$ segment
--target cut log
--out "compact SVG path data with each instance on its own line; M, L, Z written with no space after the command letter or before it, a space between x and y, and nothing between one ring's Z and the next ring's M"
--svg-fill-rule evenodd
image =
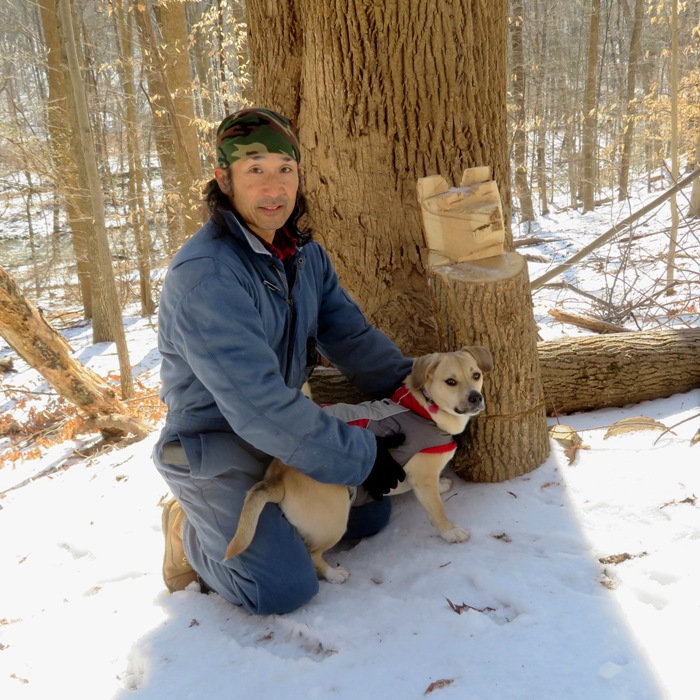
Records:
M563 338L538 343L538 347L547 411L550 415L617 407L686 392L700 387L700 328L687 329L631 332L572 338Z
M564 338L538 343L538 349L546 409L549 416L629 405L642 401L663 398L700 388L700 328L637 332L599 336ZM314 398L318 403L358 402L369 398L358 393L336 369L324 368L313 373L310 383Z
M15 351L31 366L38 371L57 392L90 418L113 415L118 416L113 428L101 427L104 437L116 438L128 431L138 436L146 435L152 428L142 421L134 417L128 420L129 409L117 397L113 389L96 374L84 366L71 355L72 351L66 340L44 320L39 312L26 298L9 274L0 266L0 334Z

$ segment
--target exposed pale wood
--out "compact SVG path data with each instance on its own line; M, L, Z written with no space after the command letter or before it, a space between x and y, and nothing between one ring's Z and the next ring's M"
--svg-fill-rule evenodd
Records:
M617 333L634 332L631 330L619 325L603 321L593 317L569 312L556 308L549 311L550 316L560 323L575 325L599 333Z
M486 258L502 254L505 237L505 232L501 200L496 182L491 179L491 169L487 165L465 169L459 187L451 187L443 177L439 175L418 179L417 192L422 218L425 243L430 252L430 266Z
M113 389L97 375L74 358L70 347L63 337L46 322L36 308L29 302L8 273L0 266L0 334L15 351L30 365L39 372L58 393L76 406L90 418L102 416L117 416L109 425L97 426L108 436L117 437L127 431L142 436L151 429L146 423L128 415L130 411L117 397Z

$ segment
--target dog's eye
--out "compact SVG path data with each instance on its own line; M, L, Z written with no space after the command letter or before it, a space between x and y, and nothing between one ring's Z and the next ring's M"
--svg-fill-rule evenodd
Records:
M480 372L474 372L473 375L473 379L476 381L478 381L481 377L482 376Z
M449 385L450 386L455 386L457 385L457 381L453 378L449 378L445 380L445 383Z

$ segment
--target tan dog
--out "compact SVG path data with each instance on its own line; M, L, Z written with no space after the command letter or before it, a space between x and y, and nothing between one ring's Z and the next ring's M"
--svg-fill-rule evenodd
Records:
M248 547L252 541L260 514L267 502L277 503L305 542L319 577L334 583L344 583L350 574L344 567L332 568L323 558L323 553L336 544L345 532L354 489L339 485L324 484L275 459L266 472L264 480L251 488L246 497L237 530L226 551L227 558L238 555ZM482 393L483 373L493 370L491 352L483 347L466 347L456 352L430 354L415 359L411 373L405 380L402 400L408 398L423 416L449 435L457 435L463 432L470 418L485 409ZM393 495L413 489L435 528L447 542L467 541L469 534L447 518L440 494L452 486L451 480L439 476L456 451L456 443L450 443L444 451L417 452L405 463L406 481L389 494Z

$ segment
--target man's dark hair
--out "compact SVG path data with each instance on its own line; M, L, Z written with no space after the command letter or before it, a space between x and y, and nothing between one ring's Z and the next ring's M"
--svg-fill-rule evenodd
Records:
M238 213L232 205L228 195L221 190L216 179L214 178L207 183L204 192L206 205L210 216L221 229L225 231L225 226L221 211L229 211L238 217ZM294 208L287 222L291 226L290 234L297 239L299 244L303 245L312 239L312 232L309 226L300 227L300 222L308 210L307 201L303 193L300 181Z

